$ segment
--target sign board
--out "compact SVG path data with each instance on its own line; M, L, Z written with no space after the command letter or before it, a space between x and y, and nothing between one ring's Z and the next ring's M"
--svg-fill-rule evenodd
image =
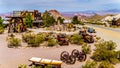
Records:
M21 11L13 11L13 16L18 17L21 15Z

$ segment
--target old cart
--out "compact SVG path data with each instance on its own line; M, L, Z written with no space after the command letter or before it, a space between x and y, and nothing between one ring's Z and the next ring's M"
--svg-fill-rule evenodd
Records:
M51 65L52 68L61 68L62 61L53 60L47 59L45 59L34 57L33 57L28 60L32 62L32 64L30 65L42 66L42 68L45 68L45 66L50 65Z

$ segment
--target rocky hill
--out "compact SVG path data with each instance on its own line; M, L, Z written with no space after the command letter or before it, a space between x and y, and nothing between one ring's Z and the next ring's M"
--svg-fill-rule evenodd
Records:
M56 10L49 10L49 14L50 12L54 18L57 19L59 17L61 17L68 20L71 20L71 18L63 15L59 12Z
M111 15L104 17L101 21L105 22L108 21L112 21L113 19L117 20L120 19L120 14L115 14L117 15Z
M72 20L73 16L78 16L78 19L81 21L86 22L86 16L84 15L78 14L76 13L71 15L68 13L61 13L56 10L49 10L49 14L50 12L56 20L58 17L61 17L67 20Z
M101 23L106 23L109 27L110 24L110 22L111 24L113 19L117 21L120 19L120 14L115 14L117 15L109 15L105 17L102 19L101 18Z

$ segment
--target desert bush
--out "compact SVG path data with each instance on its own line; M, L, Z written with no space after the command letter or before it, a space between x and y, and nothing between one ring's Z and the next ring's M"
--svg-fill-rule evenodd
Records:
M33 47L38 47L39 45L40 44L36 43L35 39L32 39L27 42L28 44L28 46Z
M23 41L25 41L28 45L32 47L36 47L41 46L39 45L45 41L47 42L47 46L53 46L57 44L57 41L52 33L37 33L39 34L25 33L27 34L23 34L22 37Z
M42 66L38 66L32 65L32 67L30 68L44 68Z
M28 66L24 64L21 64L17 67L20 68L43 68L43 67L39 65L40 66L33 65L30 67L28 67ZM44 68L52 68L52 66L51 65L48 65L44 66Z
M111 63L115 64L119 62L117 58L116 57L116 51L114 51L116 46L116 44L112 41L103 41L101 42L97 43L99 44L95 44L96 47L96 51L93 53L92 58L97 61L109 61Z
M101 61L108 60L110 63L111 61L110 60L111 58L115 58L115 51L105 50L98 50L94 52L92 56L93 59L97 61ZM112 62L114 62L113 60ZM116 57L116 59L117 59L117 58ZM116 62L116 61L115 60L115 62Z
M50 35L50 33L43 32L40 32L36 34L39 35L43 35L41 36L45 37Z
M97 50L102 50L100 49L105 50L114 50L116 47L117 46L116 43L110 40L111 41L103 41L99 42L96 44L95 45Z
M87 60L89 61L86 61L86 64L81 67L83 68L97 68L97 62L91 61Z
M52 38L53 39L49 39L47 42L47 46L51 46L49 47L57 45L57 40Z
M97 22L93 22L90 24L101 25L105 25L103 23L99 22L95 21Z
M52 65L48 65L46 66L44 67L46 68L53 68Z
M86 44L85 44L83 45L82 46L82 52L84 52L86 54L90 54L91 52L91 46Z
M88 29L88 27L86 26L84 26L81 28Z
M51 28L49 27L44 28L47 30L51 30Z
M22 35L23 42L24 40L27 44L28 43L29 46L34 47L38 47L45 39L45 35L43 34L38 34L27 33L25 34Z
M100 40L102 38L100 37L94 37L98 40Z
M113 57L112 59L111 57L109 61L111 62L109 63L116 64L120 62L117 58Z
M16 47L21 46L21 40L18 38L13 37L9 37L7 38L8 46L8 47L12 48L10 47Z
M27 68L27 65L23 64L21 64L17 67L20 68Z
M38 47L45 39L46 38L42 35L34 35L36 36L32 39L28 41L28 44L33 47Z
M114 28L118 28L118 26L116 25L111 25L110 27Z
M26 33L30 33L34 31L31 30L27 30Z
M93 56L94 60L99 61L105 60L109 60L110 58L114 57L114 53L115 54L113 51L103 50L98 50L94 52L92 58Z
M116 52L116 57L120 62L120 50Z
M4 28L0 27L0 34L4 33Z
M29 33L24 33L26 34L22 34L22 40L27 43L29 40L30 42L30 40L35 38L35 34Z
M45 35L36 35L35 38L35 42L39 44L43 42L45 39Z
M70 41L72 44L76 44L80 45L84 43L84 41L83 37L77 34L75 34L70 37Z
M98 67L99 68L114 68L114 66L107 61L104 61L100 63Z
M94 60L99 61L105 61L103 60L108 61L111 62L109 63L115 64L119 63L119 60L116 58L115 53L114 51L97 51L99 52L95 52L93 53L94 59Z

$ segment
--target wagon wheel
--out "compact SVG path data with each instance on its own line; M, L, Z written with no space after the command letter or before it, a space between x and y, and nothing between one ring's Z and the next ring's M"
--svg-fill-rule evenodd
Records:
M81 52L79 54L78 61L85 61L86 59L86 54L85 54Z
M81 54L84 56L83 61L85 61L87 57L88 56L84 53Z
M76 60L76 58L74 56L70 55L68 60L67 63L70 64L75 64Z
M69 53L67 51L63 51L60 56L61 61L66 62L67 62L67 61L69 58Z
M76 49L74 49L71 54L73 56L76 58L79 56L79 51Z

